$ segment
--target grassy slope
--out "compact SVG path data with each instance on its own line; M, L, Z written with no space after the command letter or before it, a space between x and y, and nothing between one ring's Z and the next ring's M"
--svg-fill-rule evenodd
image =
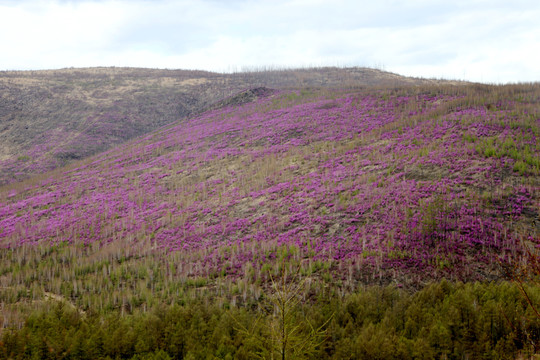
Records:
M331 68L227 74L219 74L200 71L162 70L127 68L90 68L47 71L0 72L0 184L4 184L55 168L97 153L190 115L194 114L224 98L249 87L268 86L279 88L294 86L334 86L338 84L373 85L387 83L397 84L429 82L425 80L410 79L372 69L335 69Z
M396 283L411 288L436 279L483 280L497 279L502 275L500 265L520 260L521 245L539 240L540 89L535 85L495 87L435 87L376 90L323 90L281 91L242 106L217 109L176 124L69 167L0 189L0 272L1 300L6 306L4 321L16 322L19 314L56 294L80 309L99 311L143 309L207 293L217 302L230 301L239 304L259 299L268 283L268 275L284 266L299 270L314 294L333 289L344 293L354 290L361 283Z

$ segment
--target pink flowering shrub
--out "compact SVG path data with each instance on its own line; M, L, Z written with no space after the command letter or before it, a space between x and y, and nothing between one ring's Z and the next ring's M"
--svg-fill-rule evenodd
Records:
M440 276L462 279L491 277L499 263L511 261L519 251L519 242L537 240L534 229L525 226L528 215L538 210L538 182L540 150L539 118L513 113L513 102L489 109L482 105L452 106L464 101L461 95L402 95L383 92L337 91L331 94L306 94L282 92L251 104L211 111L194 118L165 127L152 134L96 156L19 192L0 190L0 245L7 248L30 244L66 243L107 246L121 239L131 244L150 244L151 249L186 253L182 270L186 276L242 276L248 268L259 269L283 256L306 264L321 261L328 264L339 274L369 274L381 277L398 273Z

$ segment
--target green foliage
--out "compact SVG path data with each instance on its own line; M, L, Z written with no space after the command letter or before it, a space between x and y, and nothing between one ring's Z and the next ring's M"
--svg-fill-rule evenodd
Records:
M527 169L528 168L526 163L520 160L514 164L513 169L515 172L519 172L521 174L519 175L524 175L526 173Z
M529 144L521 145L516 144L516 140L521 144L525 138L521 136L519 139L508 137L503 140L493 137L487 138L480 141L477 138L474 142L478 145L475 146L476 152L486 157L502 158L507 157L515 160L513 169L521 175L528 174L538 174L540 171L540 157ZM468 134L464 134L464 140L468 141Z
M297 359L341 359L345 358L366 359L500 359L527 358L540 349L540 319L535 317L530 304L524 300L517 285L508 282L494 283L452 283L444 280L430 285L414 293L394 287L367 287L344 297L322 296L309 302L302 301L303 282L288 276L285 282L276 281L267 300L252 308L227 308L200 298L189 305L157 306L150 313L139 312L123 316L115 310L107 314L89 313L84 315L63 303L37 311L30 315L21 329L5 329L0 339L0 359L23 359L28 358L51 359L104 359L109 358L140 359L207 358L230 359L278 358ZM533 304L540 302L540 286L524 285Z
M280 268L280 276L275 280L270 271L269 276L272 282L272 291L269 297L258 306L263 310L255 322L243 323L233 316L239 331L246 338L246 342L252 347L250 358L271 359L296 359L311 358L318 352L320 347L325 341L326 331L322 329L327 326L331 318L327 319L323 324L316 327L306 318L301 308L301 295L304 291L306 277L299 281L300 268L292 275L283 262Z
M472 143L476 142L478 138L474 135L469 133L464 133L463 138L463 140L467 142Z

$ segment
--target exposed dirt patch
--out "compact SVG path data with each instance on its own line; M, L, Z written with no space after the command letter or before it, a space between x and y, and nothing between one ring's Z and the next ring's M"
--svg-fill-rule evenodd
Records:
M238 106L246 104L255 101L260 98L264 98L272 95L277 92L277 90L264 87L258 87L243 91L229 98L223 100L215 104L210 107L212 109L217 109L222 107L231 106Z
M434 165L423 165L410 169L406 172L404 176L406 179L420 181L428 181L437 180L443 178L448 178L450 173L447 169Z
M204 78L197 78L193 79L190 79L179 82L178 85L183 86L192 86L201 85L206 83L210 81L209 80ZM166 78L167 82L170 83L175 83L175 80L171 78Z

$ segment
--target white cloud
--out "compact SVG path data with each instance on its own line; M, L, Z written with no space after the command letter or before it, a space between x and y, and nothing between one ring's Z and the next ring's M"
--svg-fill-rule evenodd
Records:
M540 81L540 69L536 64L540 54L540 2L524 0L511 2L475 0L450 2L421 0L403 2L392 0L370 1L336 0L190 1L101 0L59 1L0 1L0 69L34 69L88 66L131 66L203 69L216 71L268 65L283 66L336 65L383 66L388 70L408 75L465 79L485 82Z
M4 48L0 61L0 66L7 68L15 68L28 69L69 66L74 59L78 59L105 51L114 47L113 39L126 18L124 8L118 3L97 3L85 2L78 4L69 3L65 4L57 3L38 2L18 7L0 6L0 42Z

